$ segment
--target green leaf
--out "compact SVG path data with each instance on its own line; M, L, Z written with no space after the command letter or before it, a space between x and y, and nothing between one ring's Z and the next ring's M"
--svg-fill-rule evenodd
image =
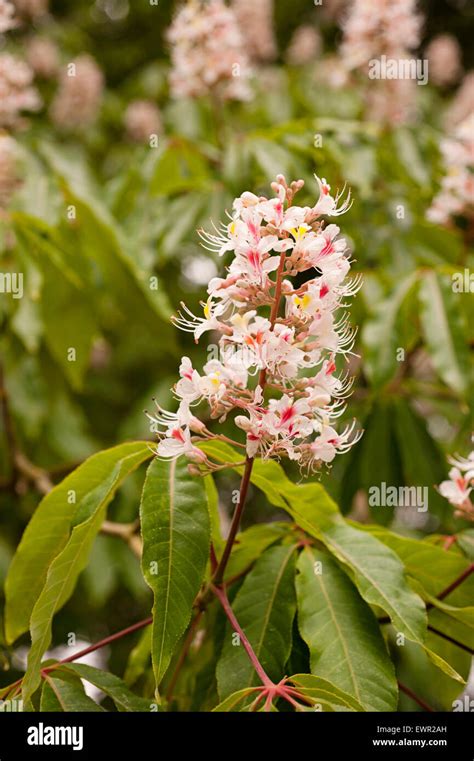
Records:
M219 556L224 544L224 541L221 533L219 509L219 498L218 491L213 478L211 474L204 477L204 481L210 517L211 529L211 539L215 552Z
M89 365L90 353L93 340L99 331L89 291L75 273L70 273L63 253L54 239L53 230L47 229L41 235L37 220L34 226L26 216L16 228L17 237L23 251L27 251L29 256L35 255L42 273L42 289L39 309L44 329L44 337L49 350L74 388L81 389L84 375Z
M372 486L383 483L397 487L403 483L400 458L394 428L394 412L391 400L381 398L375 403L367 419L364 423L364 435L358 445L361 450L359 454L359 482L356 489L363 488L367 493ZM394 517L394 509L383 505L371 505L369 500L370 512L373 520L384 525L390 524ZM348 479L352 474L348 472Z
M131 652L128 658L124 679L125 683L129 686L135 683L151 663L152 627L148 626L143 632L138 642Z
M40 712L102 712L105 710L85 694L84 688L80 679L67 679L62 678L57 674L50 673L44 680L41 694L40 707Z
M394 401L393 418L405 483L411 485L427 487L428 491L428 505L430 512L439 517L444 522L449 522L449 517L453 514L448 502L435 490L434 485L440 482L446 471L446 461L438 446L429 433L424 420L416 414L406 399L399 398Z
M366 322L362 335L362 340L365 347L365 367L371 381L375 387L380 387L390 380L395 374L401 363L397 359L397 349L400 345L397 326L400 311L405 300L411 293L417 281L417 273L412 273L400 282L388 298L384 299L376 305L373 316Z
M140 510L143 541L142 569L144 576L154 595L152 646L152 658L157 688L168 667L175 648L191 618L193 603L202 583L209 555L210 537L210 523L204 484L200 478L189 474L185 457L169 462L154 460L149 467L143 490Z
M426 616L422 600L408 585L402 564L395 554L378 541L366 541L368 536L345 522L332 501L321 486L316 484L287 487L285 494L289 502L287 510L299 526L311 536L322 541L334 556L347 568L362 596L369 604L378 606L387 613L398 630L414 641L422 642L426 629Z
M28 628L31 613L45 583L49 566L66 546L73 526L77 524L86 507L91 508L90 497L105 484L109 490L101 494L104 505L111 501L120 482L143 462L152 456L148 442L130 442L98 453L90 457L43 498L26 529L10 567L5 586L6 594L5 626L7 643L12 643ZM117 477L110 481L110 476L118 465Z
M410 177L421 186L425 186L429 185L430 178L426 167L424 157L421 155L418 143L412 131L405 127L400 127L392 132L398 159L403 166Z
M135 695L120 678L112 674L85 664L71 663L60 667L60 671L72 672L76 674L81 678L94 685L101 690L113 700L118 710L124 712L149 712L152 708L155 712L158 706L149 699Z
M156 164L153 178L151 184L151 192L156 194L167 195L204 188L209 180L209 175L207 163L194 145L182 139L175 138L163 153Z
M211 710L214 712L223 712L242 711L246 709L251 701L245 699L251 696L253 700L255 691L256 693L256 688L246 688L233 693Z
M421 308L421 321L426 340L428 350L435 368L440 378L458 394L465 395L467 390L467 379L469 375L469 348L466 340L467 330L459 303L460 295L453 292L451 281L445 282L433 271L424 272L419 293Z
M301 635L310 649L312 674L329 679L335 686L349 694L368 711L387 711L396 710L398 694L394 669L387 652L376 618L351 581L328 553L306 547L299 557L296 583L298 606L298 622Z
M320 706L328 711L354 711L363 712L364 708L353 696L337 687L333 682L311 674L295 674L290 679L291 683L297 688L300 693L310 699L313 705L313 710L316 710Z
M244 531L237 534L230 558L225 571L225 579L229 580L239 576L247 570L271 545L280 540L289 533L289 525L284 523L273 522L268 524L259 524L251 526Z
M269 548L262 556L246 577L232 604L233 611L263 668L272 680L282 679L284 668L290 654L292 625L296 609L296 601L294 585L295 561L295 545ZM240 689L259 684L259 680L249 659L241 643L237 646L233 643L233 631L228 624L222 653L217 668L217 676L219 695L223 699Z
M421 584L425 593L435 598L466 572L470 564L462 555L446 550L428 541L402 536L381 527L369 526L360 526L360 530L370 533L393 550L401 558L407 573ZM444 599L447 603L459 607L463 607L471 605L474 598L474 574L471 574Z
M45 584L35 604L31 615L30 626L32 644L28 657L27 669L23 683L23 694L26 701L33 693L40 683L40 666L42 657L51 642L52 630L52 622L54 615L65 603L73 593L78 577L87 564L93 543L106 515L106 509L110 499L125 474L149 457L143 450L129 455L128 461L119 460L107 479L88 494L81 504L75 516L75 524L64 548L53 561L48 570Z

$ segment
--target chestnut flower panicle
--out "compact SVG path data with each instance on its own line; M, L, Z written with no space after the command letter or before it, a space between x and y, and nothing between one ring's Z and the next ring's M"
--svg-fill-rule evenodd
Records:
M244 42L234 12L220 0L189 0L177 13L167 33L167 38L171 48L171 56L172 68L170 76L171 94L176 98L188 97L195 98L208 95L220 101L233 100L245 101L251 98L251 92L248 84L249 72L249 63Z
M314 470L332 462L337 453L346 452L362 435L353 422L338 433L334 423L343 412L352 383L350 378L336 376L336 356L351 354L355 333L348 321L346 300L355 294L360 286L360 278L346 278L351 266L346 243L337 224L325 224L321 217L338 217L350 207L350 194L333 196L326 180L317 178L320 196L314 206L295 206L292 201L304 184L301 179L288 185L282 174L271 184L276 196L268 198L245 192L235 200L228 223L215 228L213 233L200 232L205 247L220 255L232 251L233 257L225 277L211 279L202 316L194 315L184 304L174 321L177 326L193 335L197 343L205 332L212 331L218 335L219 358L207 362L199 372L188 357L183 357L174 393L179 405L177 412L167 412L157 404L158 414L148 416L159 436L157 455L166 459L184 455L209 471L217 468L197 445L205 439L230 439L211 432L200 418L196 408L205 403L209 409L205 417L224 421L230 413L235 414L235 425L245 433L245 443L231 442L244 448L248 458L288 458L299 463L302 470ZM301 285L294 284L291 278L303 272L313 275Z
M462 123L458 125L450 136L443 139L440 146L445 168L445 173L442 179L440 188L427 212L427 218L434 223L447 224L453 217L462 216L472 218L474 214L474 112L472 112Z

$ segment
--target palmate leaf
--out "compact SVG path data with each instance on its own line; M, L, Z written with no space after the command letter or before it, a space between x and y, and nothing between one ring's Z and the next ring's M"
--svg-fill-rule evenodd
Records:
M6 639L10 643L28 629L31 613L45 583L49 566L65 547L69 539L72 527L88 517L94 509L93 494L105 505L112 499L117 488L127 475L152 456L147 442L130 442L98 453L90 457L43 498L26 529L10 567L5 586L6 594L5 625ZM116 477L109 479L117 466Z
M70 675L64 675L54 672L49 674L44 680L41 692L40 707L40 712L102 712L105 710L93 700L86 695L82 682L79 678L70 678Z
M114 702L118 710L124 712L142 712L157 711L157 705L152 700L138 696L132 692L122 680L113 674L85 664L75 663L71 663L58 668L58 673L64 672L74 674L94 685L111 698Z
M191 619L193 603L202 583L209 555L210 537L210 522L205 488L202 479L189 475L186 459L182 457L170 462L154 460L149 467L143 489L140 511L143 542L142 568L144 576L154 595L152 642L152 658L157 688L168 667L175 648Z
M422 643L426 630L426 615L422 599L408 586L403 566L396 554L373 537L367 542L368 536L350 525L344 520L336 505L321 485L316 483L294 484L288 479L281 466L277 462L258 459L254 462L251 481L264 492L271 503L286 510L297 524L311 536L323 542L330 551L350 572L361 595L369 604L378 606L387 613L399 631L411 640ZM240 455L228 446L213 441L201 446L203 450L218 461L240 462ZM237 472L242 472L242 467L236 466Z
M296 609L296 599L294 585L295 561L295 545L273 547L266 550L246 577L232 604L233 611L263 668L271 679L276 680L281 679L284 675L283 671L291 650L292 625ZM260 684L259 680L241 643L234 644L232 628L228 624L222 653L216 670L219 693L222 700L240 689Z
M317 676L328 679L336 686L354 698L366 711L396 711L398 693L394 669L374 615L369 606L363 600L352 582L328 553L306 547L299 557L296 584L298 603L298 623L301 635L309 647L311 655L311 672Z
M255 460L251 481L263 491L271 503L286 510L297 524L311 536L324 543L327 548L338 560L353 580L365 601L386 613L399 633L424 647L427 622L425 606L422 599L408 584L404 567L397 554L381 541L367 541L369 532L365 532L362 524L351 524L344 520L336 505L321 485L314 483L295 485L287 477L280 465L273 461ZM202 447L207 453L220 462L239 463L240 455L227 445L210 442ZM462 677L436 653L426 648L429 658L451 678L463 683ZM234 465L237 472L242 473L242 466Z

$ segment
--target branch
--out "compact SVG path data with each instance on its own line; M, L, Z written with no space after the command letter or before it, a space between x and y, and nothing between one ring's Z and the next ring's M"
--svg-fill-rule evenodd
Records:
M126 542L134 554L140 559L142 555L143 544L141 538L136 533L139 524L138 520L132 523L118 523L106 520L102 524L100 530L102 534L121 538Z
M211 589L221 604L227 617L233 628L239 635L241 641L254 668L260 679L265 687L274 687L273 683L265 672L244 632L240 626L233 612L226 593L225 589L211 585Z
M143 628L149 625L153 622L153 617L151 616L111 635L83 649L64 659L42 669L41 674L47 674L63 665L63 664L73 662L97 650L106 646L119 639ZM24 677L10 685L10 689L21 687ZM14 694L19 691L17 689Z

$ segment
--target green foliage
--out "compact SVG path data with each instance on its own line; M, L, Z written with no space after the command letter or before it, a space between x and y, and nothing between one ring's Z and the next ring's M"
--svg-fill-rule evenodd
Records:
M173 653L191 618L194 601L202 583L209 554L210 524L205 490L202 482L188 474L186 462L180 459L169 462L153 461L149 467L143 490L140 512L142 532L144 541L142 563L143 574L154 595L152 646L152 656L156 682L160 683L169 665Z

